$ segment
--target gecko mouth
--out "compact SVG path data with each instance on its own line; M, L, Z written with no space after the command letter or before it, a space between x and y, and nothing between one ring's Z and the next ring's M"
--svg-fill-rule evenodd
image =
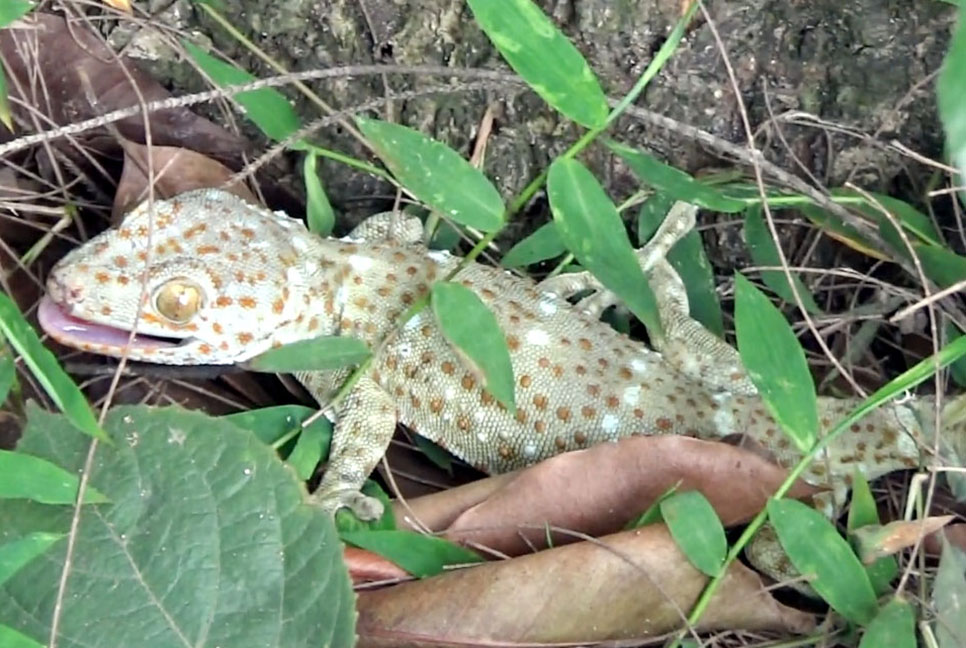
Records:
M66 309L48 296L43 296L38 308L38 320L42 329L58 342L78 349L102 352L113 350L120 353L126 346L130 352L145 351L176 347L191 340L140 334L135 334L132 339L130 331L81 319L69 314Z

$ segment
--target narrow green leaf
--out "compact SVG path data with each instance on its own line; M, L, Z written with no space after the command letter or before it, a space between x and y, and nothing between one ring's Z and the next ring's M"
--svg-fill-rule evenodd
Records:
M542 99L555 109L574 121L588 128L603 127L608 114L607 100L596 77L584 58L555 25L531 0L467 0L477 22L507 62Z
M359 116L356 120L357 124L384 163L398 180L419 199L458 223L486 232L498 229L504 222L504 205L499 193L486 176L448 146L405 126Z
M914 613L911 605L906 601L900 598L894 598L883 606L866 629L858 648L917 648Z
M370 356L371 352L365 342L356 338L344 336L323 336L316 338L298 341L266 352L250 360L245 366L251 370L265 372L290 373L305 371L327 371L360 364Z
M8 89L4 69L2 64L0 64L0 123L4 124L8 131L12 133L14 128L13 123L13 119L11 107L9 100Z
M781 262L776 245L766 225L761 206L751 206L745 212L744 228L745 240L752 259L756 265L765 266L780 266ZM763 282L772 290L784 300L795 304L794 294L783 271L777 270L762 270L760 274ZM792 273L792 278L805 309L812 314L818 314L822 312L808 289L798 276Z
M4 648L44 648L48 645L35 640L5 625L0 624L0 645Z
M932 601L935 614L934 631L940 648L960 648L966 644L966 553L943 538L943 547L938 570L933 586Z
M690 315L718 337L724 338L724 328L722 312L716 290L714 272L704 248L700 234L696 231L692 230L679 240L668 253L667 259L684 282L688 299ZM656 194L642 204L638 216L638 243L643 245L656 231L676 200L665 194Z
M641 269L635 252L628 239L623 222L617 210L593 175L578 161L558 158L550 167L547 185L551 208L558 232L568 248L586 269L592 272L603 285L621 298L635 315L645 324L651 336L660 337L662 331L654 297Z
M662 515L674 540L690 562L699 570L710 577L714 577L720 572L727 550L727 542L723 526L713 508L706 498L699 491L688 491L674 494L662 502L660 506Z
M743 201L730 198L714 188L696 180L688 174L662 162L653 156L609 139L606 145L625 161L640 181L675 200L687 202L709 210L725 213L737 213L744 209L747 204Z
M16 380L16 368L13 355L8 347L4 346L0 348L0 405L5 402Z
M446 566L483 562L482 558L474 552L444 539L400 530L389 530L371 531L362 531L340 532L340 538L345 542L354 546L371 551L388 559L418 578L425 578L442 572Z
M33 3L26 0L4 0L0 5L0 28L6 27L16 20L20 18L30 11L34 7Z
M335 217L333 209L322 186L317 170L317 154L313 151L308 151L303 162L303 177L305 185L307 198L306 213L308 230L321 236L329 236L332 232L335 222Z
M313 425L302 430L298 437L295 447L287 459L288 463L293 466L299 479L306 481L313 476L316 468L322 460L328 453L331 435L326 433L325 426Z
M273 445L277 440L301 427L301 423L310 416L316 414L316 409L298 405L281 405L234 413L220 417L243 429L253 432L258 439L268 445ZM320 425L324 430L327 425L331 431L331 425L327 419L321 417L311 425Z
M515 413L515 399L513 371L509 352L505 338L494 315L473 291L463 285L452 282L438 282L432 285L432 308L442 333L459 354L464 365L477 376L488 391L509 410Z
M0 450L0 499L27 499L47 504L73 504L76 499L79 483L77 475L68 472L58 466L43 459L24 453ZM85 491L84 503L88 504L106 502L107 498L89 485Z
M283 140L301 128L301 122L287 98L274 88L262 88L235 94L234 99L243 107L248 118L267 136L277 141ZM255 81L256 77L233 65L216 58L188 41L183 41L184 48L200 68L212 78L214 82L220 85L238 85Z
M635 518L631 520L625 525L624 529L629 530L639 528L662 521L661 504L668 498L676 493L681 483L680 479L678 482L666 490L643 512Z
M937 81L937 101L939 113L946 135L946 146L948 154L954 165L959 168L962 178L966 178L966 84L964 80L966 76L966 7L960 7L959 20L953 35Z
M905 246L892 223L882 212L881 208L885 208L889 213L902 227L905 232L912 235L913 242L917 239L931 245L943 245L942 240L933 223L927 216L908 203L890 196L873 192L860 193L852 188L840 188L831 189L830 194L834 199L850 199L849 204L870 219L878 224L880 232L886 240L890 242L896 250L904 250ZM878 206L871 203L866 195L878 202Z
M22 358L43 388L58 407L78 429L93 437L103 440L107 440L84 396L59 365L54 355L43 346L33 328L29 325L12 300L6 295L0 293L0 331L10 344Z
M800 451L806 452L816 440L818 429L817 401L814 384L802 348L784 317L759 290L740 274L735 275L735 306L736 334L740 358L752 381L760 393L768 409Z
M966 387L966 360L961 359L950 365L950 375L959 387ZM964 335L952 320L947 320L944 329L947 339L951 342L958 339Z
M512 247L501 260L501 265L508 268L524 266L557 257L566 252L566 248L557 231L555 223L551 221L542 226Z
M63 533L33 532L22 537L8 542L0 546L0 584L4 583L22 567L46 551L51 545L67 535ZM0 646L7 645L0 642Z
M415 444L431 462L451 475L453 468L453 455L435 443L420 435L414 435L413 440Z
M853 471L852 486L852 496L847 523L851 546L855 549L856 545L852 534L862 527L872 525L878 525L880 521L876 505L867 480L863 472L856 467ZM898 566L896 560L891 556L885 556L864 567L875 592L880 596L891 590L890 584L898 572Z
M961 256L944 247L920 245L916 247L916 252L922 264L924 271L928 277L944 288L951 286L966 278L966 257Z
M781 544L795 568L809 579L809 583L828 604L849 621L864 625L871 621L877 610L876 596L863 567L845 540L838 533L829 520L816 510L796 500L770 500L767 505L769 518L775 528Z

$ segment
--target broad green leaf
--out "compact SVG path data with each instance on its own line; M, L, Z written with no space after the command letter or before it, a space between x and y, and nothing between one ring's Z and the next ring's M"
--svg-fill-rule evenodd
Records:
M334 212L319 178L317 170L317 154L312 151L308 151L303 161L303 177L305 185L307 201L306 208L306 216L309 231L322 236L329 236L332 232L335 222Z
M818 429L817 401L814 384L802 348L784 317L759 290L740 274L735 275L735 324L739 355L752 381L759 391L769 411L800 451L806 452L816 440Z
M676 544L695 567L708 576L713 577L719 573L722 567L727 549L727 542L723 526L708 500L699 491L688 491L675 494L664 500L660 506L662 515Z
M26 0L3 0L0 4L0 28L6 27L29 12L34 7L33 3Z
M342 558L342 548L329 515L307 500L304 486L274 452L251 434L225 421L178 408L118 407L110 412L104 425L114 443L100 445L89 478L97 489L111 494L113 502L97 506L96 515L85 510L73 544L72 568L60 620L58 646L262 646L288 648L352 645L354 634L354 598ZM61 542L22 568L0 588L0 622L30 636L47 638L67 543ZM58 463L68 472L83 468L90 440L70 427L64 418L29 407L27 428L18 449ZM5 544L37 531L64 532L70 527L72 507L54 507L12 500L0 507L0 543Z
M311 478L323 457L327 456L331 437L331 428L326 431L325 426L313 425L301 431L293 451L287 458L287 462L294 468L299 479L306 481Z
M774 241L766 225L761 206L752 206L745 211L744 230L747 247L754 263L760 266L781 266L781 261ZM783 271L777 270L760 270L762 280L767 286L783 299L791 303L796 303L793 292ZM805 309L812 314L818 314L822 312L808 289L798 276L793 273L792 278Z
M266 352L251 359L246 365L250 370L266 372L291 373L305 371L322 371L333 370L360 364L372 354L363 340L346 336L321 336L321 337L298 341Z
M300 428L302 421L317 413L316 409L298 405L282 405L239 412L220 417L242 429L252 431L264 444L273 445L281 438ZM328 420L322 417L312 425L320 425L324 429L327 425L331 430L331 425Z
M555 109L574 121L588 128L602 127L606 122L608 111L607 100L595 75L581 54L532 0L467 0L477 22L507 62L540 97Z
M706 209L724 213L738 213L746 207L746 202L726 196L717 190L695 179L688 174L664 163L646 153L613 141L607 141L608 147L625 161L638 178L645 184L676 200L690 203Z
M47 504L73 504L76 500L79 483L78 476L68 472L58 466L43 459L20 452L0 450L0 499L27 499ZM84 503L89 504L107 502L108 498L88 485L85 491Z
M713 269L705 252L700 234L696 231L691 231L679 240L667 254L667 259L684 282L688 299L690 315L718 337L724 338L724 328L722 312L715 287L715 279ZM674 203L674 199L664 194L657 194L649 199L641 206L638 217L638 243L643 245L656 231Z
M47 644L39 642L7 626L0 624L0 645L4 648L45 648Z
M643 527L658 522L662 520L661 504L667 499L676 493L681 483L680 481L670 487L665 491L643 512L635 518L631 520L625 525L624 529L629 530Z
M869 623L875 615L877 607L875 594L863 567L845 540L838 533L829 520L816 510L796 500L773 500L767 504L769 518L790 561L799 572L808 578L808 582L829 605L849 621L863 625Z
M25 565L29 563L36 557L42 554L66 534L60 533L34 532L23 537L0 545L0 584L4 583ZM5 645L0 641L0 646Z
M549 259L555 258L566 252L566 248L557 231L555 223L551 221L542 226L512 247L501 260L501 265L509 268L529 265L535 263Z
M301 122L287 98L274 88L263 88L234 94L234 99L243 107L248 118L267 136L277 141L282 141L297 131L301 126ZM245 84L253 81L257 78L234 65L216 58L200 48L187 41L183 41L183 45L196 64L218 84L223 86Z
M859 648L917 648L914 612L912 606L906 601L900 598L894 598L883 606L866 629L859 644Z
M954 165L960 169L960 186L966 178L966 84L964 80L966 76L966 7L960 7L958 25L954 32L937 81L937 101L939 114L946 134L946 146L947 152Z
M465 367L475 374L489 392L511 412L515 412L514 376L506 340L494 315L472 290L456 282L438 282L432 285L431 296L432 309L442 332L458 353Z
M14 362L14 358L9 348L5 346L0 346L0 404L6 402L8 395L16 380L16 367Z
M933 627L940 648L960 648L966 644L966 552L944 539L943 547L938 570L933 584L932 604L935 615L935 621Z
M459 224L487 232L498 229L504 222L504 205L499 193L487 177L451 148L408 127L360 116L356 118L358 126L392 174L419 199Z
M414 576L424 578L441 573L446 566L482 562L482 558L474 552L444 539L400 530L387 530L371 531L361 531L341 532L340 536L343 541L354 546L371 551L391 561Z
M943 288L949 287L966 278L966 257L961 256L944 247L921 245L916 246L916 252L922 264L925 274Z
M549 170L547 188L554 220L561 238L577 259L607 288L619 296L647 327L649 335L659 339L662 331L654 297L641 269L635 252L628 239L623 222L617 210L593 175L577 161L561 158L553 162Z
M12 133L14 128L12 112L9 100L9 93L6 80L6 76L2 64L0 64L0 123L4 124L8 131Z
M53 354L43 346L33 328L29 325L10 298L4 294L0 294L0 331L11 346L15 349L54 403L71 421L80 430L93 437L103 440L107 437L100 427L85 397L60 366Z
M876 505L867 480L863 472L856 467L853 471L852 480L852 497L848 515L847 528L850 535L850 543L854 549L856 545L851 535L862 527L870 525L878 525L880 521ZM890 584L898 573L898 566L896 560L891 556L886 556L876 560L870 565L865 565L865 569L876 594L881 596L890 591Z

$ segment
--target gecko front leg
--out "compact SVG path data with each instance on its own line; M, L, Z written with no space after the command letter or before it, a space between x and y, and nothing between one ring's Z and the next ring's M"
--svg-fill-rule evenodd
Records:
M395 430L397 419L396 407L390 396L370 376L363 376L351 390L337 410L337 416L328 466L320 486L312 496L313 500L323 508L334 513L338 508L349 507L361 520L374 520L382 516L383 506L378 499L361 494L360 489L387 449Z

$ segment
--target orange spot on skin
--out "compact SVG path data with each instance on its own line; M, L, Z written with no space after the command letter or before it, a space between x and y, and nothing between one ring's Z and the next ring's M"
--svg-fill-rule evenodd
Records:
M250 343L253 339L253 335L250 333L245 332L237 334L237 340L242 344L246 344Z
M520 341L516 336L511 334L506 337L507 346L510 351L515 351L519 349L520 345Z
M239 231L242 236L249 240L253 240L256 236L255 231L249 228L241 228Z
M569 407L559 407L556 412L557 418L565 422L569 420L571 416L571 411Z
M276 314L282 314L284 307L284 303L282 299L278 299L273 302L273 312Z
M617 408L619 404L619 399L615 396L612 395L607 397L606 403L609 408Z
M198 255L211 254L216 254L220 253L221 249L217 246L213 245L201 245L196 248L196 252Z
M630 380L633 376L631 370L626 367L622 367L619 371L619 375L622 379L626 380Z
M102 284L107 283L110 279L109 275L105 272L99 272L95 274L95 278L98 282Z
M102 315L107 316L111 315L112 311L112 309L108 306L106 305L101 308L101 311Z
M532 378L528 375L522 375L519 379L519 383L522 388L529 388L532 383Z
M541 394L537 394L533 396L532 402L538 409L542 410L546 409L548 399L545 395Z
M600 394L600 389L599 385L594 384L590 384L585 388L588 394L593 397L598 397Z
M658 429L665 432L670 430L673 428L673 424L671 420L664 417L656 419L655 423Z
M441 369L445 375L453 375L455 371L455 367L453 363L449 361L444 361L441 366Z
M581 413L584 418L591 419L596 416L596 412L595 408L588 406L583 406L581 409Z
M492 404L496 399L488 391L484 390L481 393L481 404L485 406Z
M249 309L253 309L257 306L257 302L254 298L246 296L239 298L238 302L241 307Z
M438 414L442 410L443 406L443 399L438 396L431 398L429 407L431 412Z
M215 301L216 306L221 307L225 307L229 306L233 304L233 298L226 296L219 296Z
M535 432L539 434L543 434L546 429L546 425L544 421L538 421L540 420L534 422L534 428Z
M589 339L585 338L581 338L577 341L579 345L583 350L588 351L592 349L592 344Z
M210 345L206 344L203 344L199 345L198 350L201 354L208 355L212 353L212 348Z
M199 234L203 233L206 229L206 225L203 223L198 223L184 231L184 239L190 239Z
M127 266L128 264L126 257L119 255L115 257L114 262L116 266L122 268Z
M220 323L216 322L212 324L212 329L215 333L220 335L223 334L223 328Z
M585 445L588 440L586 433L581 431L579 431L574 434L574 440L576 444L581 445Z
M462 377L461 383L462 387L467 390L472 390L475 385L475 379L471 375L467 374Z

